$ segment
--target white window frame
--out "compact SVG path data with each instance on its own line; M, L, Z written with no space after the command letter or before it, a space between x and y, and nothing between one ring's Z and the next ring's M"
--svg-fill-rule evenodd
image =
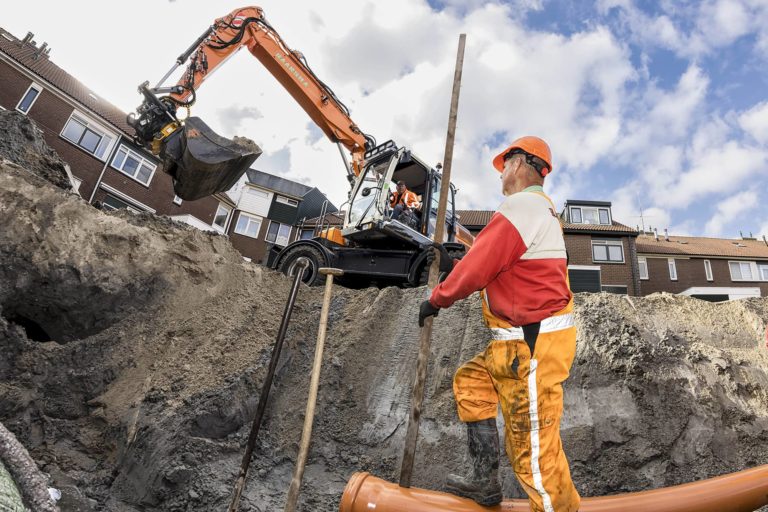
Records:
M591 240L591 245L592 259L593 263L625 263L625 260L623 242L620 240L617 241L613 240L595 240ZM606 246L606 255L609 259L603 260L595 259L595 254L594 250L595 246ZM616 260L610 259L610 250L607 248L612 246L615 247L620 247L622 260Z
M612 217L610 208L606 207L580 206L570 206L570 218L572 223L576 224L599 225L612 225ZM585 222L585 210L594 211L597 217L597 222ZM600 222L600 211L603 210L607 213L608 219L607 223ZM577 222L573 220L573 210L579 210L580 221Z
M676 281L678 280L678 276L676 268L676 263L674 258L668 258L668 264L669 276L671 281Z
M148 187L152 180L157 167L154 163L129 147L123 144L122 143L114 154L110 164L111 167L141 184ZM129 157L140 162L136 169L136 176L130 174L123 169L128 156ZM138 171L144 166L151 168L151 172L146 182L146 183L138 178ZM126 153L119 168L115 163L121 151ZM176 195L173 202L176 204L181 204L181 197L178 203L176 201L177 196Z
M181 205L183 201L178 195L174 195L173 202L173 203L177 205Z
M102 161L107 161L118 139L117 135L113 132L105 128L100 124L92 120L87 116L76 110L70 114L70 116L64 125L59 135L62 139L75 146L85 152ZM79 140L75 141L65 136L64 134L70 124L73 120L85 126L85 130L89 130L94 133L101 136L101 140L93 152L81 145ZM109 142L103 148L101 156L98 154L105 137L109 137Z
M257 216L240 212L235 228L235 233L252 238L257 239L260 232L263 219L262 217ZM255 235L248 234L248 232L250 225L255 223L259 224L255 234ZM241 223L241 219L247 219L244 230L240 228Z
M639 255L638 260L639 278L642 280L649 280L649 273L647 259L646 257L640 257Z
M249 187L246 189L246 193L262 198L268 198L269 196L269 192L253 187Z
M105 199L101 201L102 207L108 211L115 211L119 209L112 206L106 203L107 198L111 197L120 202L125 204L125 209L133 213L141 213L144 211L133 206L128 202L121 198L109 193L105 195Z
M704 260L704 264L706 279L708 281L713 281L713 274L710 260Z
M755 261L748 261L730 260L728 264L731 281L736 282L751 282L760 281L760 275L758 267ZM741 265L747 265L750 270L751 278L747 279L741 278L735 278L733 273L732 266L734 264L738 264L741 272Z
M218 207L211 224L214 229L222 233L226 232L232 211L232 208L228 207L221 203L219 203ZM219 215L220 210L226 210L226 215L224 219L224 226L217 225L215 221Z
M34 104L41 95L43 91L43 87L33 81L22 96L15 108L18 111L26 115L30 111ZM21 104L27 96L31 90L35 90L37 93L25 111L20 108Z
M276 195L276 202L288 205L293 207L297 207L299 203L297 200L286 197L280 195Z
M763 281L768 281L768 264L762 264L758 263L757 265L758 269L758 277Z
M284 247L290 243L290 238L292 230L292 226L288 224L284 224L273 220L271 220L265 237L265 241ZM273 224L278 224L278 230L276 234L274 240L270 240L270 230ZM280 233L284 227L288 228L287 236L281 236Z

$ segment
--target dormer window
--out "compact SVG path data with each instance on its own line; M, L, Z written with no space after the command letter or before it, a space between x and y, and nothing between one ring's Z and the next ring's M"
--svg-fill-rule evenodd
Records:
M576 224L593 224L610 225L611 223L609 208L581 206L570 206L570 222Z

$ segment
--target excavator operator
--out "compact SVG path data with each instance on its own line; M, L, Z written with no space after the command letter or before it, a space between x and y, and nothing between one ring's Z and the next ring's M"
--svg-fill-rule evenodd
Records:
M432 291L430 299L421 304L418 323L476 291L481 291L484 319L493 336L485 350L456 370L453 387L459 417L467 426L469 452L473 467L468 477L449 475L446 485L448 491L471 499L484 506L496 505L502 501L502 491L498 480L499 448L496 420L499 403L505 420L506 451L517 478L528 495L531 509L536 512L575 512L579 509L580 497L572 482L559 431L563 405L563 383L568 376L575 355L576 333L573 316L573 302L567 275L567 256L561 227L554 206L542 189L545 176L552 170L550 146L537 137L526 136L515 141L492 161L494 166L501 173L502 191L506 198L462 260L452 261L442 245L434 245L440 253L440 270L451 274Z
M418 208L420 204L416 194L407 189L405 182L401 180L397 182L396 191L390 195L390 206L392 210L391 220L397 220L405 213L405 217L413 217L414 213Z

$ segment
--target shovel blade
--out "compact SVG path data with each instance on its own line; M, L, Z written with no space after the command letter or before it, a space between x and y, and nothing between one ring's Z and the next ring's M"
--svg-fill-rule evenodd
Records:
M165 171L174 178L174 192L182 199L191 201L229 190L240 178L262 152L258 145L246 139L232 140L219 136L198 117L190 117L185 122L184 126L169 136L161 149L160 155Z

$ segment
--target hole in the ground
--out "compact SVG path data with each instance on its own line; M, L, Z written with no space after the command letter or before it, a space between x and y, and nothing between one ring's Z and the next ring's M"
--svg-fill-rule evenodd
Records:
M15 314L16 315L5 316L6 320L10 323L18 325L23 328L28 339L40 342L47 342L52 340L51 336L47 333L43 327L33 320L21 315Z

